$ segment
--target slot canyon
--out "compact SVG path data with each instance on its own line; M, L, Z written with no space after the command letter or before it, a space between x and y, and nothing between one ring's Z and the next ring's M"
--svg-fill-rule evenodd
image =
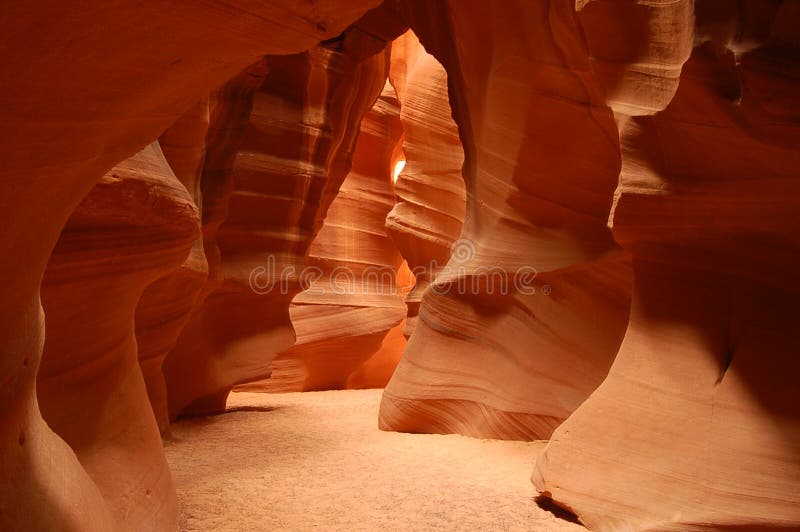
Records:
M0 531L126 532L311 530L800 531L800 333L800 282L791 280L800 269L800 0L81 0L6 0L0 10L0 287Z

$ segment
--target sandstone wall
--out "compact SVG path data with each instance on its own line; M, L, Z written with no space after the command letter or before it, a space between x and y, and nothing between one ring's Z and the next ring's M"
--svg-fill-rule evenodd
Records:
M279 1L262 4L175 4L166 9L162 2L120 2L111 9L104 3L7 2L0 25L4 48L0 69L3 130L0 137L3 166L0 170L0 210L9 222L0 224L0 248L5 259L0 264L0 284L4 287L0 308L0 448L2 507L0 526L7 529L109 530L127 528L116 521L116 509L108 505L71 448L43 422L34 387L45 337L45 315L40 305L39 286L47 263L61 231L73 211L102 176L120 162L142 150L197 101L265 53L297 53L337 34L378 2L364 1L313 4ZM159 503L152 503L153 515L160 513ZM135 380L138 370L133 363L130 378Z
M296 344L273 360L271 378L242 388L249 390L282 391L301 391L357 387L370 383L383 386L372 370L360 367L375 355L379 358L371 362L379 367L399 358L404 343L388 344L381 350L386 333L400 325L407 313L397 275L403 259L383 227L385 219L396 199L391 175L399 155L399 145L402 133L399 104L393 87L387 82L379 98L362 120L352 166L329 210L323 226L311 245L307 265L306 290L294 297L289 313L297 338ZM380 370L386 380L392 371ZM360 369L359 374L352 379L351 375Z
M432 3L403 1L401 12L421 41L447 70L449 97L465 153L466 215L458 246L449 260L447 273L436 277L437 290L429 289L423 296L416 329L383 398L379 420L383 429L431 432L458 432L474 436L524 439L545 438L602 382L621 342L627 320L630 291L630 263L605 226L621 163L613 113L605 104L602 87L592 74L574 8L567 2L514 2L502 4L473 1Z

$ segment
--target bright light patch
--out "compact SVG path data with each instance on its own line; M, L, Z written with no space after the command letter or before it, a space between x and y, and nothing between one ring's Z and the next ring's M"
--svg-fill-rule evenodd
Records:
M399 159L395 164L393 172L393 178L392 176L393 182L395 182L396 183L398 179L400 174L404 168L406 163L407 162L403 159Z

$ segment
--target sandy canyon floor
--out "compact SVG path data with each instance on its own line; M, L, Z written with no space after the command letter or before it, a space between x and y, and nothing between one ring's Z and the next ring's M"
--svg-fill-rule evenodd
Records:
M172 437L164 444L176 484L182 512L180 529L184 531L352 530L582 530L581 526L562 520L536 505L529 477L534 456L544 443L470 439L455 435L420 435L383 432L376 428L381 389L280 394L232 393L228 412L218 416L184 420L172 425Z

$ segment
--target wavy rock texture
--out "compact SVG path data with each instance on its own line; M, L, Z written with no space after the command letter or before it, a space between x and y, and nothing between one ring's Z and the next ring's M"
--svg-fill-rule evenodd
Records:
M798 372L796 323L800 317L794 301L800 287L792 274L800 263L798 222L800 150L800 108L796 96L800 91L800 50L797 31L800 15L797 3L748 3L714 11L698 3L695 42L709 41L695 49L683 69L676 95L662 113L627 119L621 135L623 165L612 222L615 238L634 256L634 290L630 324L607 380L554 434L532 477L538 489L575 513L594 530L787 530L800 528L800 399L794 377ZM637 94L636 86L622 86L619 94ZM642 109L640 102L621 110ZM651 99L669 102L670 94Z
M138 154L116 166L98 183L73 213L63 231L45 272L41 300L48 317L46 341L37 381L37 392L43 417L50 427L73 449L121 527L133 530L168 529L176 525L177 510L171 479L139 366L133 321L138 302L147 284L181 265L199 234L199 213L187 191L172 172L156 142Z
M314 278L309 278L308 288L295 297L290 308L291 321L297 336L296 344L273 361L271 378L243 388L250 390L281 391L302 391L362 387L367 383L383 387L392 373L383 366L398 359L404 346L397 342L382 343L388 333L403 321L406 311L397 275L403 259L384 228L384 221L395 202L392 178L394 166L399 159L399 146L402 133L399 104L393 87L387 82L380 97L361 122L361 129L353 156L352 167L329 210L323 226L311 246L307 263ZM386 379L382 382L366 368L359 367L373 357L380 357L372 362ZM350 379L351 375L360 369L359 374Z
M395 184L397 203L386 218L386 227L414 273L415 285L406 300L408 316L404 333L407 338L413 333L417 320L421 298L440 269L446 265L450 257L451 248L460 235L465 214L466 194L462 172L463 154L456 124L452 119L448 97L446 72L434 57L426 52L415 35L409 31L393 43L390 77L401 101L401 119L404 133L403 150L406 163Z
M209 251L213 285L200 307L196 309L177 346L165 361L170 417L185 413L213 412L222 410L231 387L265 378L272 358L296 342L288 310L291 300L301 290L300 277L311 244L351 164L360 122L381 92L388 70L388 52L382 51L386 42L357 30L349 30L338 39L299 55L267 57L268 71L252 96L251 111L225 184L207 220L219 226L210 242L219 252ZM218 217L220 202L226 205Z
M202 200L202 241L204 254L207 258L208 275L197 296L188 322L182 330L174 346L165 359L162 368L167 391L167 413L168 421L175 418L185 406L185 402L192 399L199 389L204 390L204 375L207 371L206 364L214 359L215 346L206 341L206 329L214 325L205 321L203 313L206 298L222 287L224 279L222 260L218 239L219 228L228 216L228 206L233 189L234 164L246 130L252 109L254 96L269 71L266 58L261 58L211 94L209 100L210 113L209 124L205 140L207 148L201 172L200 193Z
M151 0L115 3L113 10L102 2L62 3L48 1L32 3L13 0L5 3L0 29L3 40L0 92L2 127L0 142L3 164L0 174L0 211L9 222L0 224L0 248L4 257L15 257L0 263L0 412L0 491L3 495L0 511L0 529L116 530L125 528L113 522L112 513L70 447L45 424L39 411L34 385L45 337L44 317L39 300L39 285L49 257L68 217L93 186L112 167L143 149L201 98L264 53L297 53L336 35L375 4L375 0L305 3L279 0L262 4L214 3L165 5ZM156 514L159 502L154 500L151 507Z
M380 427L391 430L433 432L458 432L472 436L526 439L545 438L599 385L607 372L624 333L629 304L630 266L605 225L620 165L616 125L598 82L593 78L573 6L570 2L517 2L498 4L476 1L430 3L418 1L403 2L403 14L424 45L447 69L453 114L460 131L465 154L466 216L461 236L446 267L423 297L417 326L400 363L385 392L380 411Z
M167 391L162 366L165 356L174 346L181 331L186 324L200 291L208 278L208 268L203 249L202 239L198 237L185 261L180 267L154 282L145 290L137 306L135 318L139 362L146 385L149 398L161 433L168 434L169 422L167 406ZM196 206L201 205L200 177L205 154L205 139L209 122L208 99L203 99L161 135L159 143L166 159L179 181L185 186Z

